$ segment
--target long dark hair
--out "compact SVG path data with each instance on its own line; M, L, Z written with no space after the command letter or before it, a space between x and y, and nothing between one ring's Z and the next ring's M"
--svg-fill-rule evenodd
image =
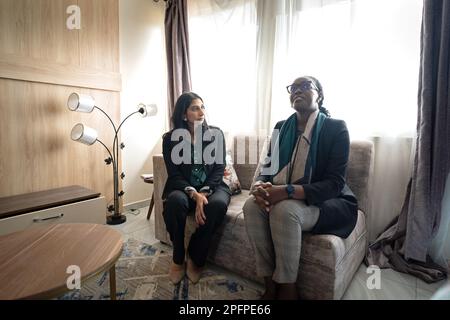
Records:
M323 88L319 80L312 76L306 76L303 78L306 78L312 81L317 88L318 90L319 98L318 100L319 110L323 113L328 117L330 117L331 116L329 111L324 107L323 106L324 97Z
M203 104L203 99L197 94L193 92L186 92L179 96L176 102L171 120L173 125L173 129L179 129L181 128L188 129L187 121L185 121L186 112L187 108L191 105L192 101L196 99L200 99ZM205 119L203 126L207 126Z

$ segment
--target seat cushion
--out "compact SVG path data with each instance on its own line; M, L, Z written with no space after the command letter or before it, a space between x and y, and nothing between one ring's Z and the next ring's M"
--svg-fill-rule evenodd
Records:
M244 217L242 208L249 195L249 190L242 190L242 194L232 196L224 222L214 236L211 246L209 257L209 261L226 268L242 276L260 282L264 280L256 276L256 263L251 244L246 231Z
M239 216L243 215L243 207L245 203L249 196L249 190L241 190L243 191L239 194L231 196L230 202L227 213L228 218L235 219Z

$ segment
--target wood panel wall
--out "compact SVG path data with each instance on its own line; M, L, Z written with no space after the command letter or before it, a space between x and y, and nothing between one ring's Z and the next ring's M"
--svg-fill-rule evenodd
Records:
M99 143L89 146L74 142L69 138L72 127L79 122L96 129L101 140L108 146L112 144L113 130L107 118L97 110L89 114L70 112L65 105L71 92L89 93L96 99L97 105L106 111L117 124L120 117L120 101L121 79L119 71L119 27L118 0L0 0L0 197L25 193L76 184L101 192L109 202L112 198L112 168L104 163L107 153ZM69 30L66 26L68 15L65 10L71 5L78 5L81 10L81 30Z

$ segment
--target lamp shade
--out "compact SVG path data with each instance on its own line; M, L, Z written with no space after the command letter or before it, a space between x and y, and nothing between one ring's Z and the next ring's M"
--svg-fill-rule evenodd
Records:
M80 123L77 123L73 128L71 132L71 139L78 142L88 145L90 145L94 144L97 140L98 135L96 130L91 128L87 127Z
M95 101L92 96L84 94L72 93L69 97L67 103L68 108L72 111L75 111L88 113L92 112L95 106Z
M142 117L148 117L155 116L157 113L157 105L155 104L147 104L140 103L137 108L139 112L140 112Z

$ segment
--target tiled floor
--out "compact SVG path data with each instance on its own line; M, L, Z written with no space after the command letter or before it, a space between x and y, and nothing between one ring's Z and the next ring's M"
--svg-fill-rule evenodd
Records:
M368 278L372 276L374 272L367 272L367 267L362 264L353 279L343 297L344 300L372 300L376 299L387 300L423 300L430 299L437 289L444 285L445 281L432 284L428 284L410 275L397 272L391 269L384 269L380 270L380 284L379 289L375 288L371 290L368 287L367 282ZM123 233L125 241L130 237L151 244L158 242L154 235L154 217L153 213L150 220L146 220L148 206L134 211L126 211L127 220L126 223L113 227Z
M155 231L154 216L152 213L150 220L146 220L148 209L148 207L144 207L133 211L127 211L126 213L127 221L123 224L112 227L122 232L125 241L129 238L133 238L149 244L152 244L159 241L154 237Z

